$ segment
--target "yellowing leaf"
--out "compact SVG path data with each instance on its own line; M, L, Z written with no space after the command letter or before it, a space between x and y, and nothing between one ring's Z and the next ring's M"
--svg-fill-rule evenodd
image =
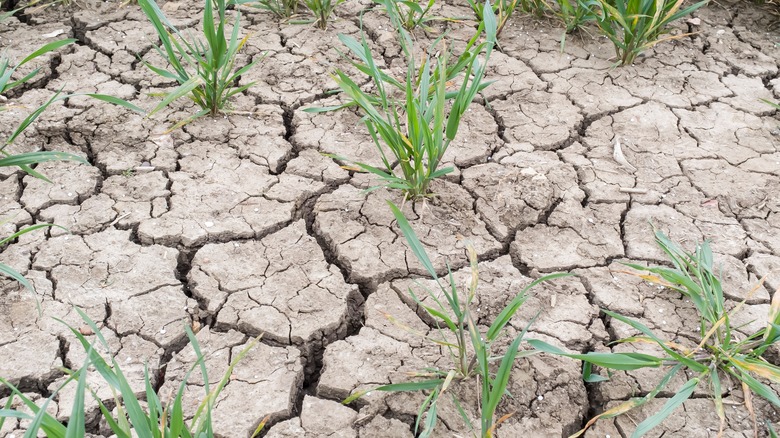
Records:
M590 419L582 429L569 437L570 438L576 438L580 436L599 419L606 418L612 418L621 415L642 404L643 399L639 398L633 398L615 407L605 411L598 415Z

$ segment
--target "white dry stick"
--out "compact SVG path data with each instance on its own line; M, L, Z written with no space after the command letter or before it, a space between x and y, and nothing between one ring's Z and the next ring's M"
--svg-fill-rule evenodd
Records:
M649 191L648 190L643 188L634 188L622 187L618 190L622 193L639 194L645 194Z
M59 29L46 34L42 35L43 38L53 38L62 34L66 32L65 31L61 29Z
M119 216L113 221L109 224L109 228L113 226L121 220L131 215L130 211L129 213L125 213Z
M619 137L615 136L615 142L613 152L613 156L614 160L623 166L631 171L632 173L638 171L635 167L628 162L623 154L620 142Z

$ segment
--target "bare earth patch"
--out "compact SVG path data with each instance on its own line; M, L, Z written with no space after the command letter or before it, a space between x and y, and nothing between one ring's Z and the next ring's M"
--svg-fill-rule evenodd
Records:
M214 415L218 437L248 437L267 416L266 437L414 437L414 421L425 394L372 392L348 406L339 403L353 392L405 381L425 368L451 369L448 348L425 339L443 336L409 291L435 286L407 244L387 204L401 207L441 276L450 271L464 291L471 276L464 247L470 242L478 252L480 280L474 307L483 331L524 286L545 273L565 271L576 275L537 286L508 326L512 337L536 317L527 335L575 353L636 351L656 353L651 347L612 343L639 333L599 311L605 308L636 319L666 339L690 346L699 336L695 309L686 298L629 274L623 263L660 264L668 259L652 238L656 228L689 249L704 238L710 240L729 309L746 302L732 324L744 338L762 326L780 279L780 118L762 99L780 101L780 39L769 15L742 3L706 6L674 31L696 33L653 46L631 66L614 68L610 42L586 33L570 35L561 51L561 27L552 21L513 15L491 59L486 79L497 81L476 97L443 161L455 170L432 184L433 197L413 203L352 167L353 162L383 163L356 109L318 113L303 110L342 103L331 74L338 67L371 88L340 52L339 33L358 37L362 25L380 67L403 74L403 61L386 16L368 0L344 2L327 30L279 21L254 8L243 13L241 35L252 34L238 62L265 58L238 82L257 84L231 101L232 115L202 118L170 132L168 128L197 111L191 102L180 101L150 118L81 97L54 104L8 151L60 150L84 156L91 164L45 163L35 168L55 182L47 183L15 170L0 169L2 238L36 222L63 225L25 235L0 251L0 260L25 275L37 288L37 296L4 278L0 283L0 374L35 400L43 401L67 378L62 368L79 368L86 355L64 322L78 329L84 324L73 306L79 306L97 322L133 388L142 395L144 366L148 366L162 398L176 391L197 358L183 327L196 331L212 386L220 380L233 359L259 335L259 342L238 365L216 404ZM0 138L7 136L27 112L59 91L108 93L150 110L174 84L146 69L140 60L165 65L151 44L158 38L135 4L116 11L112 3L92 8L66 7L0 24L0 50L15 59L56 38L76 37L79 41L39 60L40 74L34 82L10 94L8 111L0 112ZM498 437L556 437L575 433L595 414L653 389L663 374L657 369L614 373L609 382L584 383L580 362L541 354L516 361L498 416L511 414L495 430ZM720 423L705 389L701 389L649 436L714 436ZM685 381L678 376L657 400L630 414L598 422L585 437L629 436L642 420L659 409ZM740 385L725 387L727 437L754 436ZM464 47L475 23L460 19L413 33L421 48L444 32L455 47ZM451 398L442 397L436 437L465 436L470 434ZM477 383L456 380L450 389L471 421L479 422ZM161 6L178 27L197 30L198 4L168 1ZM185 386L185 415L192 416L204 395L205 383L196 369ZM48 407L63 422L70 413L73 391L67 388ZM779 422L780 410L753 397L759 421ZM86 413L95 434L108 434L93 400ZM436 5L434 13L471 16L463 2ZM21 436L28 423L8 420L0 431L0 437ZM111 389L97 377L90 382L101 399L111 400ZM493 347L501 352L512 340L502 336ZM748 291L765 275L767 281L748 298ZM0 387L0 406L11 393Z

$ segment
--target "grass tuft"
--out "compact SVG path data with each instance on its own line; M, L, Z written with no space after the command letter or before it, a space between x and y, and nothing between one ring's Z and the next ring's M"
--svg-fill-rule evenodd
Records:
M156 67L144 61L145 66L161 76L175 81L180 85L166 96L148 115L154 114L181 97L187 96L201 108L199 112L176 126L185 124L199 117L207 115L215 116L225 110L226 104L231 97L250 88L254 82L236 87L235 85L241 76L255 66L263 58L259 58L238 69L235 65L237 54L246 44L248 36L239 39L240 21L240 11L237 10L231 34L226 33L226 0L206 0L203 16L202 38L187 38L174 26L167 19L154 0L138 0L140 7L152 24L162 44L162 48L155 45L156 50L169 64L168 68Z
M631 437L639 438L660 424L691 396L697 387L704 386L710 389L716 412L720 420L719 435L723 432L726 422L722 391L721 376L726 376L742 383L748 410L752 405L750 401L754 393L780 409L780 398L772 388L761 380L780 385L780 367L772 364L763 357L768 348L780 341L780 290L775 292L765 326L762 330L743 337L731 325L732 318L752 295L763 286L763 279L750 290L742 301L731 310L727 309L721 282L716 273L711 249L707 241L697 246L694 252L686 252L659 230L655 232L656 241L670 259L672 267L647 267L631 264L627 265L639 271L635 274L645 280L665 287L690 299L699 312L699 345L686 347L660 338L640 322L607 310L602 311L615 321L628 325L642 335L616 341L620 343L648 342L659 346L665 354L661 356L633 353L603 353L571 354L539 340L532 340L528 343L539 351L585 361L584 374L585 381L594 382L609 380L592 372L593 366L611 370L630 370L665 367L669 370L655 388L643 397L636 397L594 417L574 437L581 436L596 420L615 417L645 404L665 390L674 376L678 375L687 381L658 412L638 424Z

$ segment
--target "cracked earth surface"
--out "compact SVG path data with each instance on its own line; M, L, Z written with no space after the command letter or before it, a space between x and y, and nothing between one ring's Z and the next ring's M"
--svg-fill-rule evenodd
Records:
M330 73L335 67L356 73L338 54L338 33L359 35L361 22L380 65L402 72L403 65L387 19L366 0L348 0L327 30L275 22L270 16L247 8L242 16L242 33L252 35L238 62L265 59L239 82L257 84L231 102L238 115L200 119L169 134L164 129L195 111L180 101L150 118L77 97L55 104L13 145L14 151L59 150L84 155L92 166L50 162L37 167L55 183L49 184L5 167L0 173L4 236L33 223L52 222L68 228L27 234L0 253L0 258L35 283L43 317L30 294L11 281L0 282L0 374L39 401L66 380L61 367L78 367L85 354L58 318L78 328L83 324L72 306L82 307L100 326L130 382L142 393L144 364L163 395L174 392L197 357L184 334L185 323L196 329L213 385L254 336L263 340L240 362L215 407L215 428L222 437L248 436L267 416L267 437L411 437L421 394L373 392L348 407L338 403L354 391L402 381L423 367L449 367L449 353L420 336L436 334L435 323L407 293L429 281L394 222L385 201L401 202L399 193L383 190L364 192L375 180L349 171L323 153L378 164L376 151L356 111L309 114L304 108L338 103ZM601 307L633 317L675 342L694 343L695 311L690 302L627 274L621 262L663 264L664 255L653 241L652 224L686 246L708 238L722 268L728 306L736 306L759 278L772 273L732 324L745 334L759 328L780 281L780 126L776 112L759 99L780 100L780 38L768 14L747 5L714 4L696 12L697 21L676 23L677 32L697 31L693 36L657 45L632 66L613 69L611 44L586 33L569 38L561 53L557 25L516 15L501 36L501 50L491 57L488 78L495 81L465 115L460 133L443 160L456 171L433 184L436 198L404 209L440 274L448 261L459 285L469 281L462 236L474 245L479 258L478 323L486 327L519 290L543 273L567 271L578 275L539 286L509 325L514 334L539 313L528 334L574 352L629 350L610 342L636 333L598 313ZM144 68L140 60L163 63L151 46L156 37L140 10L108 4L9 19L0 26L0 47L16 60L58 35L79 41L39 60L37 80L8 97L16 106L0 114L0 133L7 135L29 109L46 101L55 90L110 93L148 109L157 104L153 95L174 85ZM584 385L578 362L540 355L517 361L499 415L513 413L495 432L502 437L563 437L581 428L592 415L653 388L661 376L653 370L614 374L610 382ZM719 422L705 391L700 391L650 436L714 436ZM586 437L627 436L641 419L658 409L674 392L666 391L642 410L595 424ZM740 386L724 388L728 437L754 436ZM161 6L179 28L197 28L200 11L195 4L168 1ZM437 437L460 436L466 431L454 404L442 399ZM186 385L187 415L193 415L206 382L194 372ZM479 418L473 384L454 384L468 416ZM66 389L47 408L60 420L67 420L72 389ZM445 16L470 16L465 2L438 2L433 13ZM456 48L470 38L473 22L446 24ZM108 433L93 401L86 416L94 434ZM780 412L754 397L759 417L777 423ZM26 422L6 421L0 436L19 436ZM111 390L95 378L95 392L108 400ZM630 168L612 158L618 141ZM420 46L426 46L436 35L416 34ZM387 315L416 332L399 328Z

